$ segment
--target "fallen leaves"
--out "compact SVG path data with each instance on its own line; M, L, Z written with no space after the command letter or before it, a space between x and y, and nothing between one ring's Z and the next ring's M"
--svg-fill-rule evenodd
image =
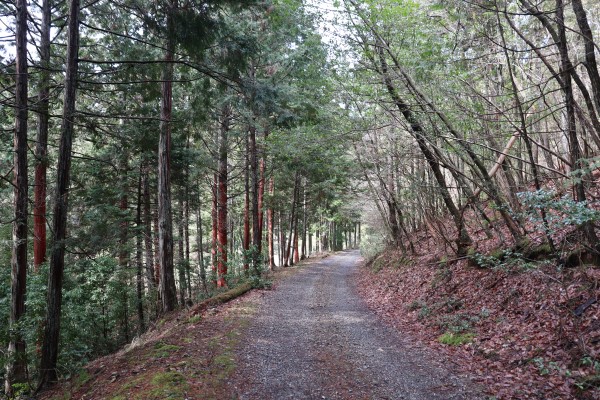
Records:
M497 399L600 399L600 390L597 384L600 364L600 309L598 304L600 272L597 268L586 266L560 271L549 263L532 270L515 272L503 270L477 269L468 266L465 260L447 266L433 261L442 257L435 249L435 243L422 243L425 255L414 258L413 263L399 268L386 267L375 273L365 267L357 278L357 288L370 307L385 321L443 354L472 376L474 381L483 383ZM447 330L474 333L473 343L456 346L446 346L439 343L437 338ZM393 261L401 256L396 250L388 250L382 257L387 265L396 265Z

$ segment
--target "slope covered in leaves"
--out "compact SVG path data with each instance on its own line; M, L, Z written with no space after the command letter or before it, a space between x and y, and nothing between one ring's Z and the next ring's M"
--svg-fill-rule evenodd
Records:
M596 302L600 292L599 286L600 270L594 265L583 265L571 268L558 268L551 262L533 264L515 260L496 263L492 268L475 267L467 260L449 261L435 238L422 235L418 241L419 255L409 259L396 250L388 250L370 262L358 279L361 293L373 310L399 330L414 336L437 350L449 354L457 365L487 387L490 395L498 399L600 399L600 366L597 361L600 350L600 308Z

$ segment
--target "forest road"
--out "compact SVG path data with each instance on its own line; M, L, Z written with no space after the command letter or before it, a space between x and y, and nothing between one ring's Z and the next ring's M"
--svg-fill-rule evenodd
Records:
M322 399L413 399L418 400L445 399L482 399L486 397L477 392L473 384L445 368L443 360L401 337L399 333L383 324L367 307L356 291L353 276L358 273L363 260L357 251L347 251L322 259L279 282L275 290L268 292L262 299L257 313L240 344L237 355L240 368L231 386L239 400Z

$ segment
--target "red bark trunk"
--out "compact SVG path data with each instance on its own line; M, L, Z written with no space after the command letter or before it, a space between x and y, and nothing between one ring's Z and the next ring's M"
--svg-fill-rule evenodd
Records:
M227 247L228 241L228 227L227 222L228 208L227 210L228 170L227 162L228 160L228 134L231 115L230 106L225 106L222 115L220 130L219 167L218 176L218 205L217 209L218 231L218 246L217 250L218 264L218 270L217 287L226 287L227 283L225 279L227 272L228 251Z

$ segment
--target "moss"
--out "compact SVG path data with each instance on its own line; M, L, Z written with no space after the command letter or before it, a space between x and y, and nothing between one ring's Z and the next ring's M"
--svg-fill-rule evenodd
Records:
M181 348L180 346L168 344L163 342L157 342L154 346L154 348L152 352L152 356L156 358L164 358L177 351Z
M197 322L201 321L202 317L201 315L194 315L188 319L188 323L193 324L197 323Z
M151 384L152 388L150 389L148 397L144 396L144 398L151 399L182 399L186 398L186 393L189 389L189 384L188 384L185 376L178 372L169 371L167 372L162 372L154 374L151 379Z
M91 376L88 371L84 369L74 378L73 382L73 386L75 390L77 390L87 383L91 378Z
M460 333L446 332L437 339L440 343L452 346L459 346L467 343L471 343L475 335L472 333Z

